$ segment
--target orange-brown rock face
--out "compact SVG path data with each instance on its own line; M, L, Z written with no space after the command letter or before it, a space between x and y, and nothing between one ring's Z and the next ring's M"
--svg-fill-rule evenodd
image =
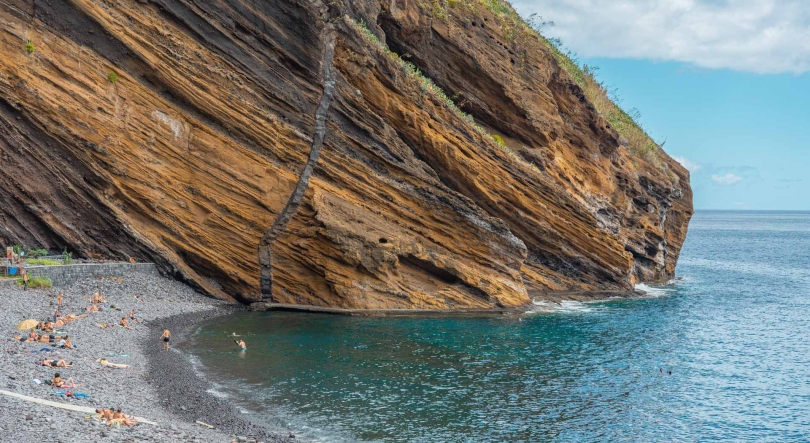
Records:
M633 157L542 45L529 43L517 49L487 9L472 1L471 19L452 14L439 20L412 0L361 0L338 6L300 0L76 0L64 1L0 0L0 241L74 250L80 256L153 259L167 272L214 296L248 302L260 298L257 250L260 239L286 201L306 160L314 114L322 87L320 69L324 20L332 20L339 34L334 61L338 78L323 150L302 206L275 246L274 301L346 308L477 308L521 306L549 291L630 289L633 283L672 276L692 211L688 172L662 152L659 168ZM373 34L431 78L485 129L484 134L456 113L364 34L355 22L365 23ZM485 132L502 134L508 146L502 147ZM25 51L29 39L36 51Z

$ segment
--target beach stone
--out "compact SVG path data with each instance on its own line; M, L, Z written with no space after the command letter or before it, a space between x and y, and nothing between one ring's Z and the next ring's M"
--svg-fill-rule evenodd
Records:
M265 442L286 441L261 427L257 428L241 419L237 409L225 400L214 397L206 392L211 386L195 374L183 352L164 352L158 339L164 327L169 327L180 345L186 330L206 319L232 312L239 308L202 296L183 284L149 273L136 272L120 280L79 278L71 285L45 290L22 291L14 285L0 285L0 300L4 301L0 315L0 339L8 352L0 352L0 386L8 386L9 390L37 398L92 407L121 408L126 414L159 420L160 426L138 425L131 428L112 429L100 421L84 419L87 414L63 410L0 396L0 441L16 442L44 441L50 432L54 436L48 441L71 443L99 441L226 442L229 435L250 435L248 442L257 438ZM25 318L41 319L53 314L51 303L61 290L63 294L62 313L80 314L96 290L112 304L121 307L121 311L107 308L61 327L79 348L74 350L55 349L41 343L20 343L9 338L19 333L14 327ZM74 391L89 394L90 400L70 399L51 395L51 386L33 384L32 379L50 380L56 371L82 385ZM123 314L134 308L142 323L133 323L131 330L121 328L99 329L98 323L118 324ZM74 367L58 371L34 364L45 357L74 361ZM108 358L111 362L130 364L128 371L106 368L96 363L97 358ZM195 424L195 420L222 425L212 429ZM37 419L33 417L48 417L50 421ZM144 302L138 304L135 294ZM42 353L42 347L52 352Z

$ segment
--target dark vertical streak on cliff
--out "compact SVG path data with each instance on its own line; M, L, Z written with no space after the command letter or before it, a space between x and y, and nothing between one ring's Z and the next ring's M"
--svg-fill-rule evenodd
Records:
M335 71L333 65L333 59L335 47L336 33L332 26L328 25L325 31L325 46L323 58L323 77L324 87L322 96L315 115L315 124L313 138L308 160L289 199L269 230L264 234L259 246L259 261L261 268L261 285L262 299L272 299L272 246L297 211L309 184L309 180L317 163L326 133L326 120L335 89Z

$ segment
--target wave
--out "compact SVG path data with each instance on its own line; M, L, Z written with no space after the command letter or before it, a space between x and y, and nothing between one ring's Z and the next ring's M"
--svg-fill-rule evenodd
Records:
M645 292L648 297L656 298L660 297L664 297L670 294L675 291L675 288L672 288L678 280L673 279L668 282L664 285L658 285L652 286L642 283L635 285L635 290Z
M558 302L554 302L545 300L532 300L532 307L523 314L561 313L590 313L602 311L608 308L607 302L614 300L622 300L627 298L621 297L610 298L588 301L563 300ZM645 293L645 298L654 298L665 297L676 291L677 284L687 280L685 277L678 277L668 281L665 285L650 285L642 283L635 285L634 289Z
M604 300L582 302L584 301L563 300L558 303L542 300L534 300L532 308L525 312L525 314L554 313L588 313L596 311L600 309L594 304Z

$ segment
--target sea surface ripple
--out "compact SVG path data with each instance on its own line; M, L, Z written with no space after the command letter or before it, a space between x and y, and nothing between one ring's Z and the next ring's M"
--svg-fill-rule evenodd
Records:
M662 286L646 286L650 298L590 303L540 303L524 316L468 318L358 318L288 313L245 313L213 320L199 327L190 350L198 359L208 379L252 416L321 442L810 442L810 213L696 212L678 267L679 279ZM248 342L249 351L240 353L229 337L234 331Z

